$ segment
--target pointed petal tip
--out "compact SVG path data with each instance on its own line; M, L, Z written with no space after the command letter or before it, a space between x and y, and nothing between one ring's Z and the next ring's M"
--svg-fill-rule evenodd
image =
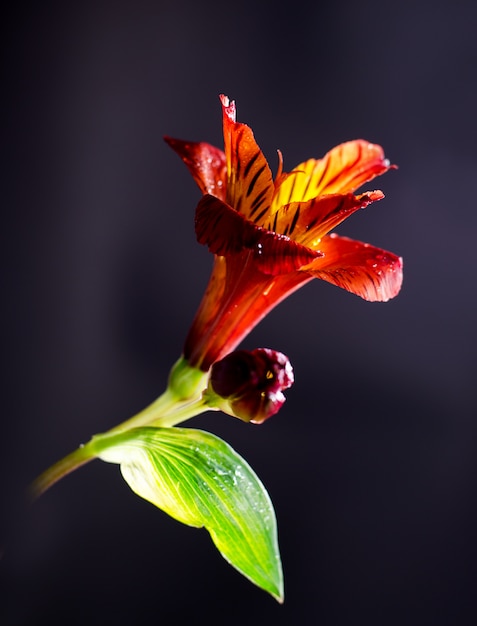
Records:
M231 122L236 122L236 110L235 101L229 99L229 97L221 93L219 97L222 105L223 112Z
M395 170L399 169L399 167L397 164L391 163L389 159L385 158L383 162L386 167L390 170L394 169Z
M173 148L180 143L183 143L179 140L174 138L167 135L164 135L163 138L164 142Z
M164 135L163 138L164 142L178 154L182 158L189 148L190 145L195 145L195 142L191 142L176 138L166 135Z
M229 104L230 100L228 96L224 94L220 94L219 97L223 106L227 107Z
M210 193L220 198L225 199L226 172L225 157L223 151L205 142L194 142L186 141L165 136L164 140L176 153L186 165L203 194Z
M385 194L380 190L375 190L370 192L366 192L361 196L367 196L367 197L371 204L372 201L373 202L381 200L385 197Z

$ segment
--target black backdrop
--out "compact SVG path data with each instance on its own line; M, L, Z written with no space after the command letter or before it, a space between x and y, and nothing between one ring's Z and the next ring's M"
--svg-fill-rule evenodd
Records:
M1 519L1 624L299 624L434 625L474 623L476 617L477 428L476 375L476 212L477 9L471 0L353 1L281 3L166 1L18 4L3 20L2 308ZM113 466L94 462L62 481L26 512L20 504L25 487L38 472L96 432L102 432L140 409L162 392L169 368L177 356L208 276L212 258L194 240L193 211L200 194L181 163L162 141L163 134L221 144L220 92L236 99L239 120L249 123L272 164L280 147L288 168L345 140L360 136L383 145L389 158L401 167L378 181L387 198L350 219L338 232L390 249L405 258L405 283L400 297L387 304L371 304L315 280L272 313L246 340L247 347L268 346L287 352L295 367L296 382L281 413L260 428L217 415L203 416L190 424L222 435L248 460L268 487L277 511L286 585L286 601L282 607L242 578L220 558L205 532L181 526L131 493Z

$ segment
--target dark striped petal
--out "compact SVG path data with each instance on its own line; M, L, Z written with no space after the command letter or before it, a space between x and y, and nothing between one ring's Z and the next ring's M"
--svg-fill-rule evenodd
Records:
M393 168L385 157L381 147L363 140L355 140L341 144L330 151L320 160L311 159L297 166L291 174L280 186L272 206L272 213L281 206L293 202L300 202L309 200L319 195L353 192L365 183Z
M325 255L300 269L311 275L336 285L369 301L386 301L397 295L401 288L403 276L403 263L401 258L389 252L355 240L332 234L323 239L320 245L320 249Z
M205 195L198 204L196 211L195 229L199 243L207 245L210 251L219 256L227 256L241 253L245 251L252 252L254 266L264 274L275 275L286 274L297 270L319 256L320 252L314 251L293 241L289 237L269 231L257 226L223 202L210 195Z
M199 187L202 193L209 193L225 201L226 171L225 155L223 151L205 142L188 142L168 137L163 137L166 142L179 156L183 160Z
M241 213L248 219L260 225L270 208L274 192L273 177L267 161L256 142L252 130L246 125L235 122L235 103L230 101L226 96L221 96L223 111L223 127L225 151L227 164L227 193L226 200L229 205Z
M320 249L320 239L324 236L358 209L363 208L375 201L382 199L385 195L380 191L373 191L356 196L352 194L335 194L316 197L306 202L294 202L280 208L265 226L269 230L288 236L301 244L313 249Z

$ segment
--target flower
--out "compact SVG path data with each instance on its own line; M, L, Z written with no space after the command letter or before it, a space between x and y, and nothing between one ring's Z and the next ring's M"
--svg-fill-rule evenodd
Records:
M206 245L215 256L213 269L207 288L184 345L184 357L191 366L207 371L214 362L233 350L260 320L283 299L313 278L319 278L343 288L369 301L386 301L399 293L402 281L402 259L388 251L329 232L351 214L384 197L380 190L354 195L357 188L393 167L385 158L381 147L362 140L351 141L337 146L320 159L308 159L288 173L283 172L281 152L277 175L273 178L270 168L249 127L236 121L235 103L222 94L224 151L204 142L189 142L165 137L167 142L183 160L204 195L196 208L195 228L198 241Z
M240 350L235 351L213 364L210 373L208 388L204 394L210 406L217 408L244 421L259 424L278 412L286 400L282 391L291 387L294 381L293 370L290 362L284 354L270 349L261 348L251 351Z

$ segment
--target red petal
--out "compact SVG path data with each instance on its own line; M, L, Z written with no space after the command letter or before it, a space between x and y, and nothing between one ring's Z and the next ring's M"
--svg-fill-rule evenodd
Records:
M276 275L286 274L297 270L319 256L320 252L314 251L293 241L288 237L271 232L257 226L223 202L211 195L205 195L198 204L196 211L196 233L199 243L207 245L210 251L217 255L227 256L245 251L253 252L253 262L255 267L265 274Z
M402 259L391 253L364 243L334 234L330 234L323 239L320 245L320 249L325 255L300 269L318 278L325 280L357 295L369 301L386 301L398 294L402 284Z
M385 157L381 147L363 140L355 140L341 144L330 151L320 160L311 159L297 166L290 177L281 184L273 203L274 210L287 203L306 201L319 195L354 192L357 188L393 167Z
M221 96L223 111L223 127L225 151L227 164L227 191L226 202L233 208L241 213L248 219L260 225L263 218L269 211L274 192L274 187L272 173L264 156L256 142L252 131L247 125L235 123L235 103L230 101L226 96Z
M205 142L188 142L168 137L163 137L166 142L179 156L185 163L203 194L208 193L225 200L226 170L225 155L223 151Z
M316 197L306 202L294 202L280 208L265 226L269 230L292 237L294 241L314 249L319 249L321 238L357 210L365 207L369 204L384 197L382 191L375 191L356 196L352 194L335 194Z

